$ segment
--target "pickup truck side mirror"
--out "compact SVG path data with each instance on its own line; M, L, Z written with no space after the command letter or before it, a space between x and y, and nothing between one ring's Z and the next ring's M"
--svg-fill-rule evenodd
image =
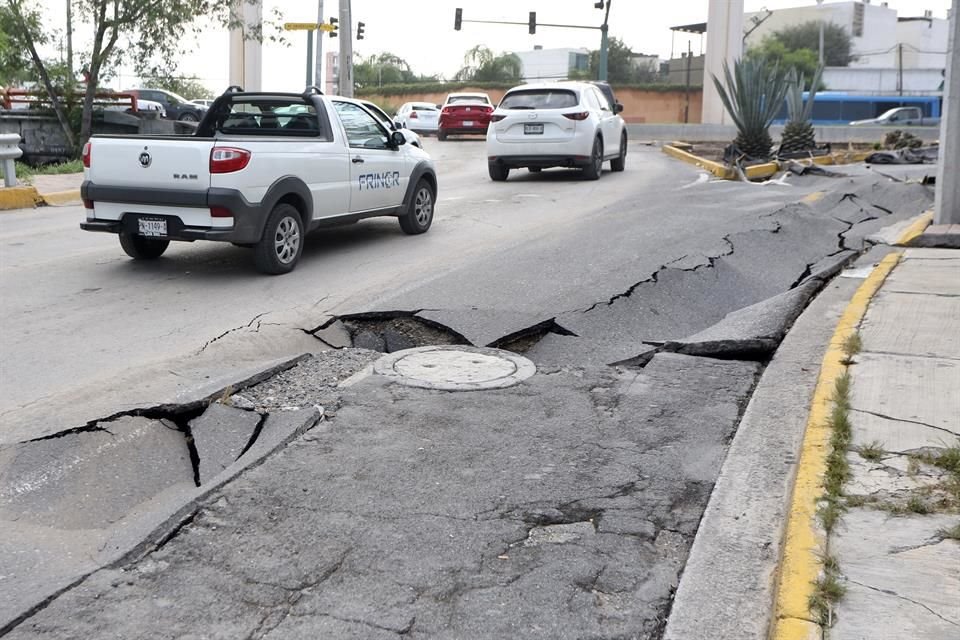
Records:
M398 131L394 131L391 133L390 140L392 145L398 148L406 143L406 139L402 132Z
M393 125L396 130L402 129L403 127L402 123L398 120L393 120Z

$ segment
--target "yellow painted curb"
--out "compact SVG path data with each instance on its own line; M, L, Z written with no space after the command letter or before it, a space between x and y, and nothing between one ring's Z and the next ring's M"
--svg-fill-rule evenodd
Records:
M744 172L747 178L752 180L754 179L769 178L778 172L781 168L779 163L775 161L762 164L754 165L745 168Z
M52 206L80 203L81 197L79 189L70 190L40 194L40 196L44 204Z
M812 193L811 193L801 199L801 202L808 204L814 204L822 199L826 195L826 191L817 191Z
M836 379L845 372L843 344L860 324L871 300L903 255L900 251L885 257L860 286L840 318L823 360L810 408L788 515L785 538L779 573L770 638L774 640L807 640L816 624L812 622L808 604L821 569L825 548L825 540L816 518L817 501L824 495L823 479L831 434L828 422Z
M895 246L908 246L916 237L920 236L933 221L933 211L927 211L911 223L898 238L895 243Z
M7 210L28 208L32 208L41 202L40 196L35 188L31 186L23 186L19 187L0 188L0 210Z
M706 170L717 177L726 179L735 177L730 169L721 163L705 159L671 145L663 145L661 150L665 153L673 157Z

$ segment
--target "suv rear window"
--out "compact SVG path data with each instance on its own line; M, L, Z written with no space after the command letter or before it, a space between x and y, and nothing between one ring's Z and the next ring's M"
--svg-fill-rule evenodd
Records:
M574 107L578 105L578 98L575 92L569 90L547 89L532 89L510 92L504 97L499 106L505 109L558 109Z
M198 135L214 135L218 133L230 135L251 135L319 137L331 140L329 126L323 125L314 106L306 103L298 97L289 97L238 96L233 99L218 102L211 110L198 131Z

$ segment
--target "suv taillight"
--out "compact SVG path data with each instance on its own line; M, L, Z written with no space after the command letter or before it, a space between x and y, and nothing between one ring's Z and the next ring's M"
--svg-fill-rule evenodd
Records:
M242 170L249 164L251 157L251 152L244 149L227 147L216 147L211 151L209 163L209 170L211 174L221 174L234 172Z
M91 144L88 140L84 145L82 149L82 163L85 168L90 168L91 164Z
M500 114L496 115L492 115L490 119L491 122L498 122L503 120L507 116Z
M589 112L585 112L567 113L563 114L566 118L577 121L581 121L587 119L589 116Z

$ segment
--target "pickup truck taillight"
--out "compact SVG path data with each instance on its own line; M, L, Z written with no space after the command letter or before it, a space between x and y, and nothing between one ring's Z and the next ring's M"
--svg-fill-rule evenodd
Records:
M88 140L84 145L82 149L82 163L85 168L90 168L91 162L91 144Z
M221 174L239 171L245 168L249 163L252 153L244 149L227 147L216 147L211 151L209 165L209 170L211 174Z

